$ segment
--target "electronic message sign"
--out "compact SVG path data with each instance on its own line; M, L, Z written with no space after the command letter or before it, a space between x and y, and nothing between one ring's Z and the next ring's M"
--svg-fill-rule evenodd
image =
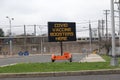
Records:
M48 38L49 42L55 42L68 41L76 41L76 26L75 22L48 22Z

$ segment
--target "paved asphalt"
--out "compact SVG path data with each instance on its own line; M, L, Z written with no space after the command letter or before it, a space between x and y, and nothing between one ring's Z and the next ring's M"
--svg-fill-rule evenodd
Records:
M120 80L120 74L111 74L107 75L92 75L78 76L70 76L56 77L41 77L27 78L4 78L0 79L1 80Z
M0 78L0 80L120 80L120 74L108 74L106 75L88 75L74 76L67 76L53 77L37 77L23 78ZM38 55L36 56L25 56L21 57L23 56L16 57L4 58L0 58L0 66L11 64L17 63L21 63L26 62L24 63L33 62L51 62L51 56L49 55ZM73 54L73 62L77 62L83 58L84 57L86 56L82 54ZM60 61L55 61L58 62Z
M31 63L38 62L51 62L51 55L37 55L35 56L22 56L12 57L4 58L0 58L0 66L9 65L9 64L22 63L29 63L33 62ZM86 54L73 54L73 62L79 62L85 55ZM66 62L69 62L67 59ZM58 62L62 62L60 61L55 61Z

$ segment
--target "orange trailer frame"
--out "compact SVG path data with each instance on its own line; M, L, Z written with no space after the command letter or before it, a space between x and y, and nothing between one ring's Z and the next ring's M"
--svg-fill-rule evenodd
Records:
M53 62L56 60L70 60L68 61L72 62L72 55L68 52L64 52L63 55L59 56L61 55L56 55L52 54L51 59L52 63Z

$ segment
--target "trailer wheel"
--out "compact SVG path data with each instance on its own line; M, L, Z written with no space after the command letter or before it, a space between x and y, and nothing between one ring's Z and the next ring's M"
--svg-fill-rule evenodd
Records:
M72 62L72 57L68 60L71 62Z
M52 60L53 63L55 60Z

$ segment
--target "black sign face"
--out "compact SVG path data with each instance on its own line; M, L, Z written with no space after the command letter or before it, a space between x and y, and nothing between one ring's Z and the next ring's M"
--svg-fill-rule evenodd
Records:
M68 41L76 41L76 24L73 22L48 22L48 38L49 42L55 42Z

